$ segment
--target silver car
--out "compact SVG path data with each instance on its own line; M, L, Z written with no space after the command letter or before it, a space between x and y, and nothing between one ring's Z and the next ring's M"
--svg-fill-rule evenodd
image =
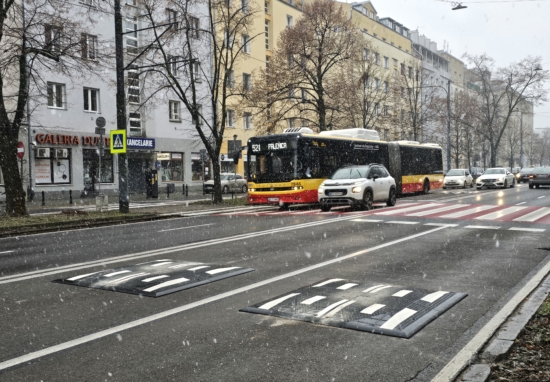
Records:
M5 189L4 185L0 185L0 203L2 203L6 202L6 198Z
M220 173L222 192L225 194L231 192L241 192L245 193L248 191L246 179L242 175L238 174L230 173ZM205 194L214 192L214 180L212 179L204 183L203 190Z
M443 188L445 189L449 187L459 187L466 188L467 186L472 187L474 186L474 181L472 176L469 171L470 170L464 169L453 169L448 171L446 175L445 175Z
M484 187L504 188L511 187L515 187L516 181L514 175L505 168L490 168L485 171L483 175L479 176L476 180L476 185L478 190Z

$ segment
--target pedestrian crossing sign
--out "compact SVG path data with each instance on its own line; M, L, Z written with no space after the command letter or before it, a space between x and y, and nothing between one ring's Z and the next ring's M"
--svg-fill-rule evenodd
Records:
M123 154L127 152L126 130L110 130L110 154Z

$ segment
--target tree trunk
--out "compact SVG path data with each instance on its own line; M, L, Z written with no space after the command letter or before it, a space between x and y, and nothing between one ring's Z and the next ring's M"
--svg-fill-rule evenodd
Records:
M214 185L214 196L213 201L215 204L223 202L222 191L220 177L221 168L220 170L219 156L215 156L217 157L212 158L213 173Z
M9 216L26 216L27 214L25 199L25 195L22 183L21 175L19 171L17 159L17 137L11 138L6 134L2 134L0 137L0 162L4 178L6 194L6 211Z

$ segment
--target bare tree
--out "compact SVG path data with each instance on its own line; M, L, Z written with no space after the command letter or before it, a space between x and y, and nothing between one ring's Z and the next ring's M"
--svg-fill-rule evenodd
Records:
M266 83L266 88L256 90L263 93L263 97L250 97L258 115L263 115L271 127L282 121L288 118L297 118L308 121L309 125L319 131L330 130L339 127L339 101L335 94L340 91L341 83L338 68L351 57L353 45L359 36L349 17L334 0L314 0L304 4L302 17L292 26L287 27L279 36L277 46L269 66L269 70L259 73L260 80L254 83ZM277 115L269 114L277 108Z
M7 198L6 209L8 214L14 216L22 216L27 214L21 175L18 169L16 154L16 147L21 126L25 122L28 102L31 97L37 97L35 102L43 104L47 98L51 102L53 95L49 91L44 77L45 73L65 76L72 79L98 71L101 64L85 55L82 38L92 24L91 10L87 7L75 7L71 3L60 0L30 0L24 1L0 0L0 45L3 49L0 53L0 165L4 178ZM101 50L102 44L98 41L97 54L102 56L101 63L107 64L108 52ZM93 11L100 12L98 8Z
M519 158L520 144L520 130L517 122L514 121L509 123L507 128L504 132L502 137L504 145L503 155L502 158L508 162L508 168L513 169L516 158Z
M495 68L495 64L493 59L485 55L478 56L465 54L466 59L473 67L472 72L475 82L480 89L477 93L478 103L475 115L478 119L480 127L479 132L489 144L491 159L491 166L496 166L499 147L504 133L509 124L512 113L519 109L520 102L529 102L536 105L547 100L547 92L543 87L549 77L548 71L541 69L541 57L529 57L503 68Z
M142 58L143 66L140 72L151 92L146 101L152 103L156 99L166 100L170 97L180 99L190 116L189 124L206 148L213 167L214 191L214 203L223 201L220 177L220 153L226 126L232 122L235 114L228 115L230 104L239 107L237 102L249 91L251 85L234 78L234 74L237 70L241 60L250 47L250 42L259 34L253 35L253 20L258 11L248 1L232 2L221 0L210 0L205 2L192 0L143 0L144 18L150 26L149 38L151 42Z

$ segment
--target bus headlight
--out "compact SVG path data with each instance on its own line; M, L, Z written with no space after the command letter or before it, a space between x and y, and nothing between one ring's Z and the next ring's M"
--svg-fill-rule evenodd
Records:
M352 189L352 193L361 193L362 191L362 187L358 186L359 187L353 187Z

